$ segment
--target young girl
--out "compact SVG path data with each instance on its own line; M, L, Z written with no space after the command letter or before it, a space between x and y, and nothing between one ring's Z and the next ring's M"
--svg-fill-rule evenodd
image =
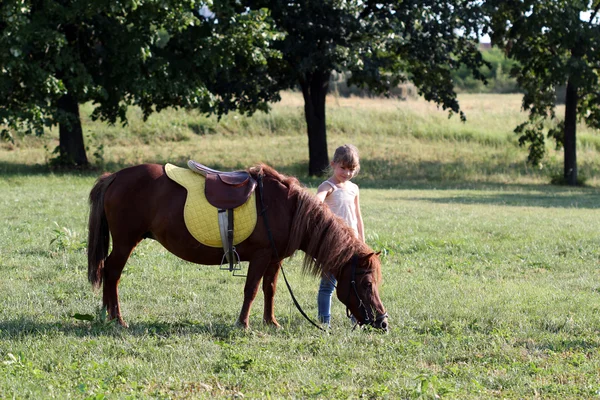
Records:
M350 181L360 170L358 150L355 146L347 144L336 148L331 166L332 175L318 187L317 197L330 207L331 211L340 217L354 230L357 237L364 242L364 233L363 222L359 202L359 187ZM329 325L331 316L331 301L336 282L332 276L326 276L321 279L318 295L318 315L320 322Z

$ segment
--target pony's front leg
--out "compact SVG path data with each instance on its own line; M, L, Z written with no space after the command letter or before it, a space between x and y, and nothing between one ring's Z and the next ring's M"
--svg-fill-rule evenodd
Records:
M237 323L237 325L245 329L249 328L249 315L251 306L256 296L260 282L266 271L269 264L270 252L267 254L265 253L252 259L249 264L244 291L244 300Z
M263 278L264 309L263 321L267 324L275 326L277 328L281 328L275 317L274 312L274 298L276 289L278 274L280 270L282 261L269 264Z

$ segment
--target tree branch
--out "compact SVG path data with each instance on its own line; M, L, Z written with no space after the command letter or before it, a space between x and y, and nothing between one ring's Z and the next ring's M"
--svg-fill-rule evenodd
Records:
M600 9L600 0L598 0L596 4L593 12L591 15L588 23L591 25L595 17Z

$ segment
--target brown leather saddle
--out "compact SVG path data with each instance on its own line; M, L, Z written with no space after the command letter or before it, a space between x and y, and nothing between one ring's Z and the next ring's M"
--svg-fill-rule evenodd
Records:
M245 203L255 189L257 184L256 180L246 171L240 171L226 172L215 170L192 160L188 160L188 167L193 171L201 174L206 177L205 190L206 199L210 204L219 209L233 209L238 207Z
M206 178L205 185L205 195L208 202L218 209L218 219L221 238L224 255L221 264L225 264L225 258L229 264L228 271L234 272L241 269L240 262L240 258L233 244L234 240L233 236L234 230L234 217L233 209L238 207L246 203L255 189L257 184L256 180L246 171L240 171L226 172L215 170L192 160L188 160L188 166L191 170L200 174Z

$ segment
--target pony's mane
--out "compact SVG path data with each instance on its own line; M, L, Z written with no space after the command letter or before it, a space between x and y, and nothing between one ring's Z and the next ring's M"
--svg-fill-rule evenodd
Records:
M289 188L288 197L296 199L296 206L289 237L288 249L295 251L303 245L305 252L303 263L304 272L317 276L321 276L329 273L336 274L356 254L359 258L368 256L374 253L369 247L355 236L354 230L347 225L345 221L336 215L312 193L302 186L296 178L283 175L267 165L261 164L248 170L254 176L259 173L278 181ZM376 276L380 277L380 263L368 263L377 269Z
M289 188L303 188L297 178L284 175L280 173L273 168L265 164L259 164L255 166L248 169L249 173L256 177L257 175L262 173L263 175L268 176L278 181L284 185Z

